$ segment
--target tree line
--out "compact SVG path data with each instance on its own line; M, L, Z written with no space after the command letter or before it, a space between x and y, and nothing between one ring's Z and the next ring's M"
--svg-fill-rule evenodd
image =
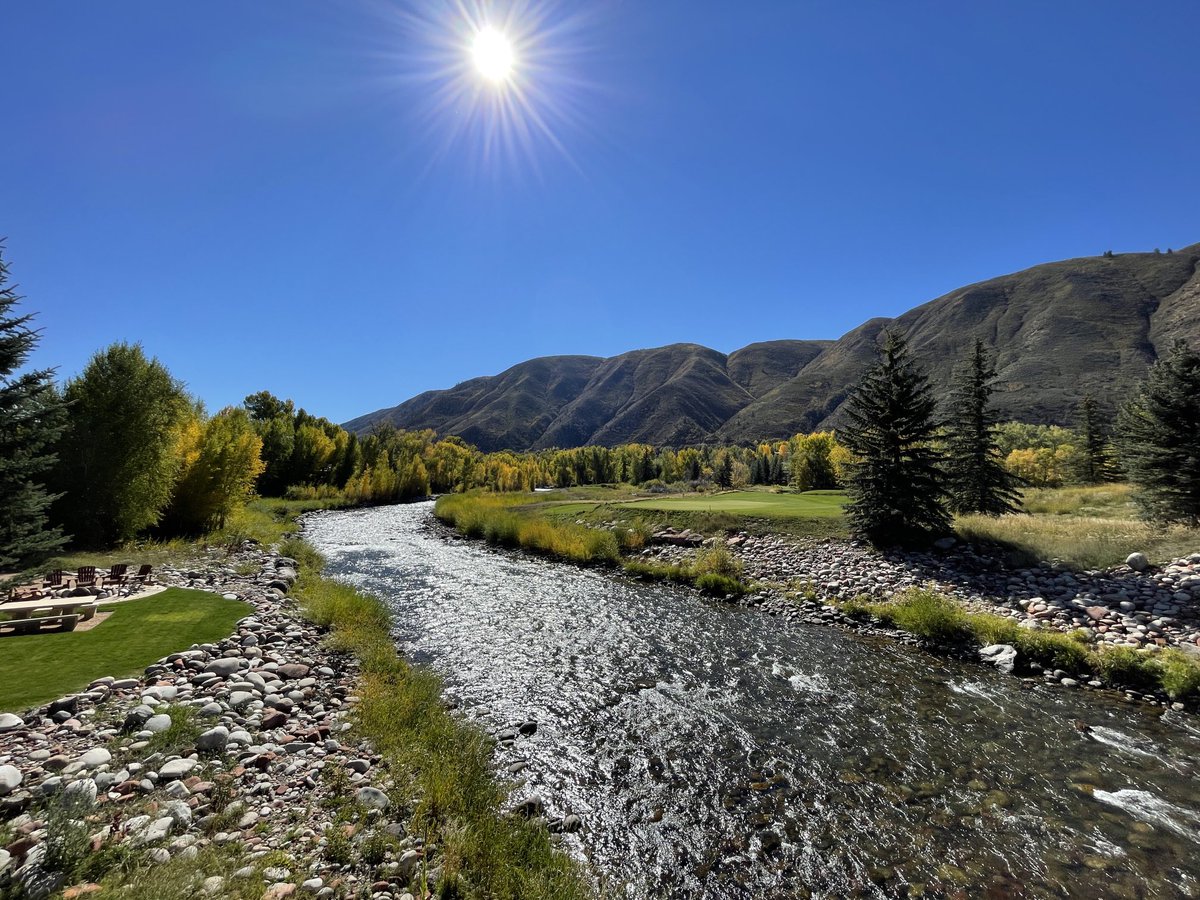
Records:
M1019 511L1020 488L1029 482L1006 463L1001 446L1002 429L997 426L990 402L997 376L991 353L978 338L960 369L941 415L927 375L899 331L886 332L878 360L849 397L844 411L847 423L837 434L853 456L846 468L847 512L855 532L877 544L921 542L949 533L953 514L999 515ZM1134 485L1134 499L1142 516L1148 520L1200 525L1200 356L1179 340L1151 368L1140 388L1122 404L1110 436L1093 397L1082 398L1077 445L1068 454L1077 479L1092 484L1112 477L1119 468Z
M112 546L143 535L194 535L221 528L252 495L381 504L477 487L502 492L625 482L653 490L681 484L693 489L772 485L803 491L845 487L851 493L850 516L858 532L882 542L906 533L941 534L955 512L1005 513L1017 508L1018 486L1102 481L1122 470L1138 485L1138 503L1146 516L1197 521L1200 516L1200 363L1185 345L1178 345L1152 369L1143 389L1122 410L1115 440L1105 427L1106 418L1092 398L1083 398L1077 429L995 422L989 405L996 373L988 350L977 340L940 415L928 381L900 334L888 334L879 359L845 404L845 427L747 447L707 445L675 448L636 444L537 451L482 453L461 439L381 425L362 437L264 390L247 396L242 404L210 414L163 365L135 344L117 343L95 354L80 374L59 386L52 370L20 371L39 339L28 315L18 315L6 264L0 256L0 568L28 562L71 544L91 548Z

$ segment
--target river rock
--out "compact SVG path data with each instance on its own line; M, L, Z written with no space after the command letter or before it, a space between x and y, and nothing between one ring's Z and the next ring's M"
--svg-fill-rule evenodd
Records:
M1126 564L1135 571L1142 572L1150 566L1148 558L1144 553L1138 552L1134 552L1129 555L1126 560Z
M229 739L230 732L225 726L217 726L204 732L197 738L196 745L197 749L203 751L213 751L218 752L223 750Z
M978 651L983 661L993 665L1002 672L1010 675L1014 669L1017 657L1017 649L1010 644L994 644L983 647Z
M172 721L170 716L166 714L157 714L148 719L143 727L146 730L155 733L159 733L167 731L172 726Z
M223 678L227 678L237 673L241 667L241 659L234 657L226 657L209 662L204 671L215 674Z
M11 713L0 713L0 733L16 730L24 725L23 718Z
M389 806L390 802L387 796L380 790L370 786L359 788L356 792L356 799L360 804L369 808L384 810Z
M23 779L23 775L16 767L9 765L4 765L0 767L0 796L4 796L16 790L22 783Z
M164 780L181 778L189 773L198 764L197 761L189 758L180 758L166 763L159 768L159 777Z

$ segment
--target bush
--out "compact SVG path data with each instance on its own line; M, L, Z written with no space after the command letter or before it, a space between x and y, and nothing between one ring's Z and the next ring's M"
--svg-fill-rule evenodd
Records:
M90 837L85 818L90 805L82 795L74 792L60 792L51 799L46 809L45 818L46 837L44 844L45 851L41 865L45 870L62 874L71 880L90 852Z
M342 826L335 824L325 830L325 845L322 851L323 858L332 865L339 866L347 866L353 863L353 853L351 843Z
M722 544L717 544L698 552L693 566L693 570L697 576L712 574L721 576L734 580L740 579L743 569L742 563Z
M1071 636L1051 631L1024 631L1023 635L1019 634L1014 642L1019 652L1025 656L1030 662L1041 665L1045 668L1060 669L1072 673L1081 673L1090 672L1092 668L1091 657L1087 649Z
M745 589L741 582L734 578L719 574L709 573L700 575L695 580L695 586L704 593L716 596L739 596L743 594Z
M878 605L875 612L883 619L906 631L933 640L945 642L954 642L963 640L969 633L967 616L956 603L930 590L914 588L897 595L890 603Z
M625 573L648 580L682 583L690 583L693 579L693 574L691 569L685 566L677 565L664 565L636 560L625 561L624 566Z
M1158 656L1159 679L1162 687L1171 699L1181 701L1200 697L1200 662L1177 649L1169 649L1161 652Z
M1092 662L1099 675L1107 682L1113 685L1138 690L1148 690L1154 688L1156 680L1153 673L1146 664L1144 655L1130 648L1116 647L1100 650L1092 654Z

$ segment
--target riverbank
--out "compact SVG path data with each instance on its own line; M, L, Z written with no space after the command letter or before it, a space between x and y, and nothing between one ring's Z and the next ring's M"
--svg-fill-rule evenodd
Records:
M0 715L0 891L31 898L55 894L153 898L316 896L412 900L436 889L446 896L585 898L591 892L581 870L550 840L546 822L501 813L506 793L494 776L489 741L444 708L437 678L400 660L390 639L390 617L378 600L320 577L320 558L301 541L284 544L288 557L249 541L160 569L160 581L247 602L254 610L224 639L170 654L131 679L99 678L82 691L20 715Z
M717 564L722 576L708 592L812 623L836 623L873 634L913 634L932 649L975 657L1006 672L1037 676L1066 687L1115 688L1129 698L1184 709L1200 703L1200 552L1157 568L1135 553L1128 564L1101 571L1073 572L1063 566L1009 567L1002 553L951 539L933 552L880 552L853 540L721 531L710 536L643 523L635 531L618 522L599 527L547 519L536 509L520 509L520 499L465 496L439 501L437 517L464 535L502 546L518 547L575 563L619 566L629 575L703 585L696 573ZM543 536L569 532L572 540L565 550ZM573 547L606 546L603 557L573 552ZM540 537L536 543L521 539L525 531Z
M397 645L446 673L450 695L464 714L498 737L498 764L516 774L515 801L538 800L557 815L577 814L585 827L564 842L632 896L754 899L762 897L831 896L1173 896L1171 886L1196 877L1192 823L1200 802L1193 773L1197 738L1190 716L1096 692L1045 687L885 639L796 624L598 567L577 567L463 538L431 519L428 505L315 515L306 528L338 577L385 597L396 614Z

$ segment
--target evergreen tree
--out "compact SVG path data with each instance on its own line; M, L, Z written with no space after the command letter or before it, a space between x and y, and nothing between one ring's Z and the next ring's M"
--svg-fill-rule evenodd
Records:
M867 372L847 402L844 413L847 424L838 432L840 441L857 457L847 472L847 490L852 500L847 507L853 531L878 545L906 541L949 531L950 519L945 505L941 456L932 445L937 425L934 419L935 404L926 374L911 357L905 340L898 332L888 331L878 363Z
M1112 464L1109 449L1109 437L1108 430L1102 421L1098 403L1090 393L1082 398L1078 414L1079 450L1076 477L1083 484L1097 484L1113 479Z
M1152 368L1137 394L1126 403L1118 417L1118 444L1124 469L1135 486L1134 498L1144 518L1159 521L1178 521L1195 525L1200 524L1200 356L1180 339Z
M192 407L182 386L157 359L147 359L140 345L118 343L96 354L78 377L67 383L64 396L72 405L70 421L60 444L54 482L65 494L55 507L78 542L87 547L107 546L132 538L160 521L180 471L179 447L182 430L192 416Z
M8 270L6 263L0 257L0 569L26 562L60 548L66 541L60 529L48 523L48 509L56 497L46 490L43 477L54 464L55 458L51 449L65 426L64 406L52 380L53 370L37 370L15 375L37 343L38 332L28 327L32 315L14 315L14 308L20 298L7 286Z
M996 370L982 341L977 338L966 364L957 377L950 399L946 461L947 486L952 511L959 514L978 513L995 516L1018 511L1019 499L1015 477L1004 467L995 430L997 420L990 408Z

